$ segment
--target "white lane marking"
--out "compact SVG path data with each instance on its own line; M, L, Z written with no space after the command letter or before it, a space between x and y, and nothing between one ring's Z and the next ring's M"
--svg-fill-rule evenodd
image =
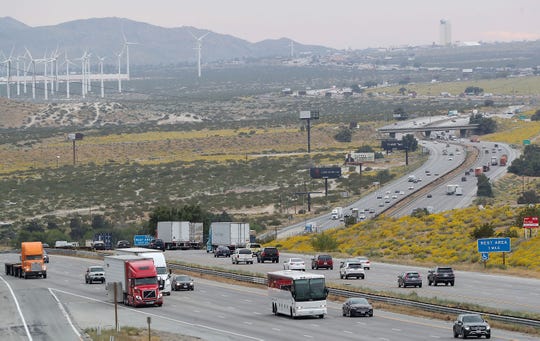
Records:
M271 328L273 329L271 330L280 331L282 330L278 328L273 327L275 328Z
M19 305L18 301L11 287L7 281L2 277L0 275L0 279L5 283L9 290L15 302L15 304L20 316L25 330L28 338L31 341L33 340L22 312Z
M354 332L345 330L342 332L349 334L354 334L352 333Z
M442 337L435 335L430 335L431 339L432 338L440 339Z
M260 341L265 341L262 339L238 333L205 325L201 324L192 323L181 320L175 319L165 316L151 313L137 309L132 308L124 306L121 306L122 309L130 310L131 312L154 317L182 324L206 329L221 333L232 335L249 339ZM114 307L114 303L111 303L101 300L73 293L58 289L51 288L52 290L91 301L97 302Z
M248 321L244 321L244 324L251 325L254 323Z
M397 328L392 328L391 330L394 331L399 332L402 330Z
M303 336L307 338L313 338L313 336L304 334Z
M72 322L70 317L69 315L64 308L64 307L56 295L52 292L51 288L48 288L49 291L56 301L60 309L67 320L69 324L77 336L78 336L82 341L80 332L78 331Z
M217 315L218 318L220 318L224 319L226 317L223 315Z

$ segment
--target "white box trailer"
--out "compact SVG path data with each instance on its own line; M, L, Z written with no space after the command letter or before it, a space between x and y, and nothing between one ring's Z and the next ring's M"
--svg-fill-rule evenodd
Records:
M114 249L115 255L130 255L137 256L149 259L153 259L156 269L158 278L161 282L160 291L165 295L171 295L171 281L166 260L164 256L164 252L160 250L155 249L151 249L136 247L131 248Z
M212 245L213 249L220 245L225 245L232 249L236 249L238 247L242 247L250 242L250 228L249 223L231 222L212 222L210 230L210 238Z
M194 223L186 221L159 221L157 228L157 238L162 239L166 249L180 249L199 248L202 246L203 238L203 223Z

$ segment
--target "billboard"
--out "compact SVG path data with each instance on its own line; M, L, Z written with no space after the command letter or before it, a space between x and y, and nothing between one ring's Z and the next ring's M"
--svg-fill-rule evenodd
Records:
M397 140L382 140L381 143L381 148L383 148L385 150L399 149L400 150L404 149L404 146L403 141Z
M340 178L341 176L341 167L327 167L323 168L313 167L311 168L310 169L310 174L311 178L317 179L318 178Z
M351 152L347 154L346 159L346 163L357 163L370 162L374 162L375 160L375 153L371 152Z
M69 133L67 137L68 137L68 140L82 140L84 135L81 133Z

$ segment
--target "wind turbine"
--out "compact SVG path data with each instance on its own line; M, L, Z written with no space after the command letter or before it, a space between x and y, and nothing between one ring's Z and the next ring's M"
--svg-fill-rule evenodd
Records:
M122 48L118 54L117 53L118 69L118 92L121 93L122 91L121 82L122 84L121 77L121 58L123 53L124 47L122 47Z
M69 64L76 65L76 64L71 61L67 56L67 50L65 53L64 61L65 59L66 71L66 98L69 99L70 97L70 79Z
M206 37L210 32L208 32L203 35L199 37L197 37L190 31L189 30L190 33L196 41L197 46L195 48L198 52L198 64L197 62L198 68L198 76L200 79L201 75L201 57L202 43L202 39Z
M104 86L103 69L103 64L105 57L98 57L99 60L101 84L101 98L104 98Z
M5 64L6 64L6 84L7 98L10 98L11 96L10 88L11 74L11 70L12 56L14 48L13 47L8 58L1 62Z
M81 78L82 76L81 83L81 93L83 98L87 97L86 96L87 91L86 72L86 67L88 56L88 54L86 50L85 50L83 54L80 58L76 59L81 61Z
M29 62L28 67L25 71L25 75L26 74L29 68L32 67L32 97L35 101L35 90L36 76L36 72L35 68L36 60L34 59L33 58L29 50L25 47L26 53L27 55L30 59L30 64Z
M294 58L294 43L291 39L290 44L290 54L291 58Z
M130 77L130 65L129 50L129 46L131 45L135 45L139 44L135 42L131 42L127 41L125 34L122 32L123 37L124 41L124 45L126 52L126 57L127 61L126 68L127 78L129 81Z

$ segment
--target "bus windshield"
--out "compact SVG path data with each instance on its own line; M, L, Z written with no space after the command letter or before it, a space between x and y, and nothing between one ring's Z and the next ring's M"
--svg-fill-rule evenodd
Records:
M304 301L325 300L327 296L327 292L325 289L325 283L324 278L314 278L310 279L298 279L294 281L294 287L292 291L293 296L296 301Z

